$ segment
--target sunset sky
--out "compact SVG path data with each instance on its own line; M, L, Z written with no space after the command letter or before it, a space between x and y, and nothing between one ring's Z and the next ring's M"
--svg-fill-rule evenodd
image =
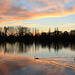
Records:
M75 29L75 0L0 0L0 27L7 26L18 26L31 27L31 28L35 27L39 29L41 31L48 31L48 27L49 29L50 27L53 32L54 28L58 27L60 31L61 29L62 31L66 30L69 31Z

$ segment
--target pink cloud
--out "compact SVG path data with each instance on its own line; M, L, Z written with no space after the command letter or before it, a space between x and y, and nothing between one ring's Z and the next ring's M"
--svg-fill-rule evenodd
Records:
M31 8L29 8L25 5L23 3L23 6L20 6L19 1L23 2L24 3L26 2L23 0L0 0L0 8L1 6L0 11L0 23L10 22L15 21L24 20L35 19L49 17L60 17L68 15L75 14L75 6L74 6L70 8L66 8L65 5L65 4L70 2L73 1L75 0L58 0L60 1L54 0L33 0L27 1L30 6L29 7ZM15 6L12 2L15 2L16 4Z

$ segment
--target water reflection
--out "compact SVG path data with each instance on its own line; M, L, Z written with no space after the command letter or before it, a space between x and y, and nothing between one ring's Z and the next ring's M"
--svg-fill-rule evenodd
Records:
M65 57L58 57L60 58L55 57L54 59L54 57L50 58L52 57L48 58L43 58L43 60L41 59L42 60L39 59L35 61L34 60L33 58L21 56L14 56L10 54L8 54L4 55L1 51L0 56L0 75L43 75L41 74L46 75L75 75L75 64L73 60L68 60L70 59L73 59L73 57L68 58L69 57L65 58L67 57L63 58ZM67 60L65 59L69 59Z
M2 43L0 44L0 52L4 52L4 53L11 53L11 54L16 54L17 53L18 54L18 53L25 53L25 54L30 53L33 54L33 53L38 53L39 52L41 54L41 51L43 53L44 52L45 53L45 52L48 52L49 53L50 52L51 53L51 51L54 51L56 53L57 52L59 54L60 51L63 52L63 51L66 52L67 51L67 53L69 53L69 51L73 53L74 52L75 53L75 43L67 43L67 42L63 42L62 44L61 42L51 42L51 43L43 43L43 42L31 42L30 44L29 42L24 43L24 42L14 42L14 43L9 43L9 42ZM46 56L43 54L43 56ZM67 49L69 50L68 52ZM63 56L64 56L64 53ZM35 55L36 55L36 54ZM72 55L72 54L71 55ZM34 55L33 55L34 56Z

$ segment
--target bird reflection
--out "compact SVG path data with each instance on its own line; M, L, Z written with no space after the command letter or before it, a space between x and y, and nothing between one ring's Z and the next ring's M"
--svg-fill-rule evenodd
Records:
M75 58L74 56L74 60L75 62Z

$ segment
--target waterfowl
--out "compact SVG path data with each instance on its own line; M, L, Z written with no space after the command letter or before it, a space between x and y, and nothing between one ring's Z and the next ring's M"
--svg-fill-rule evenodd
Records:
M39 59L39 58L34 56L34 59Z

